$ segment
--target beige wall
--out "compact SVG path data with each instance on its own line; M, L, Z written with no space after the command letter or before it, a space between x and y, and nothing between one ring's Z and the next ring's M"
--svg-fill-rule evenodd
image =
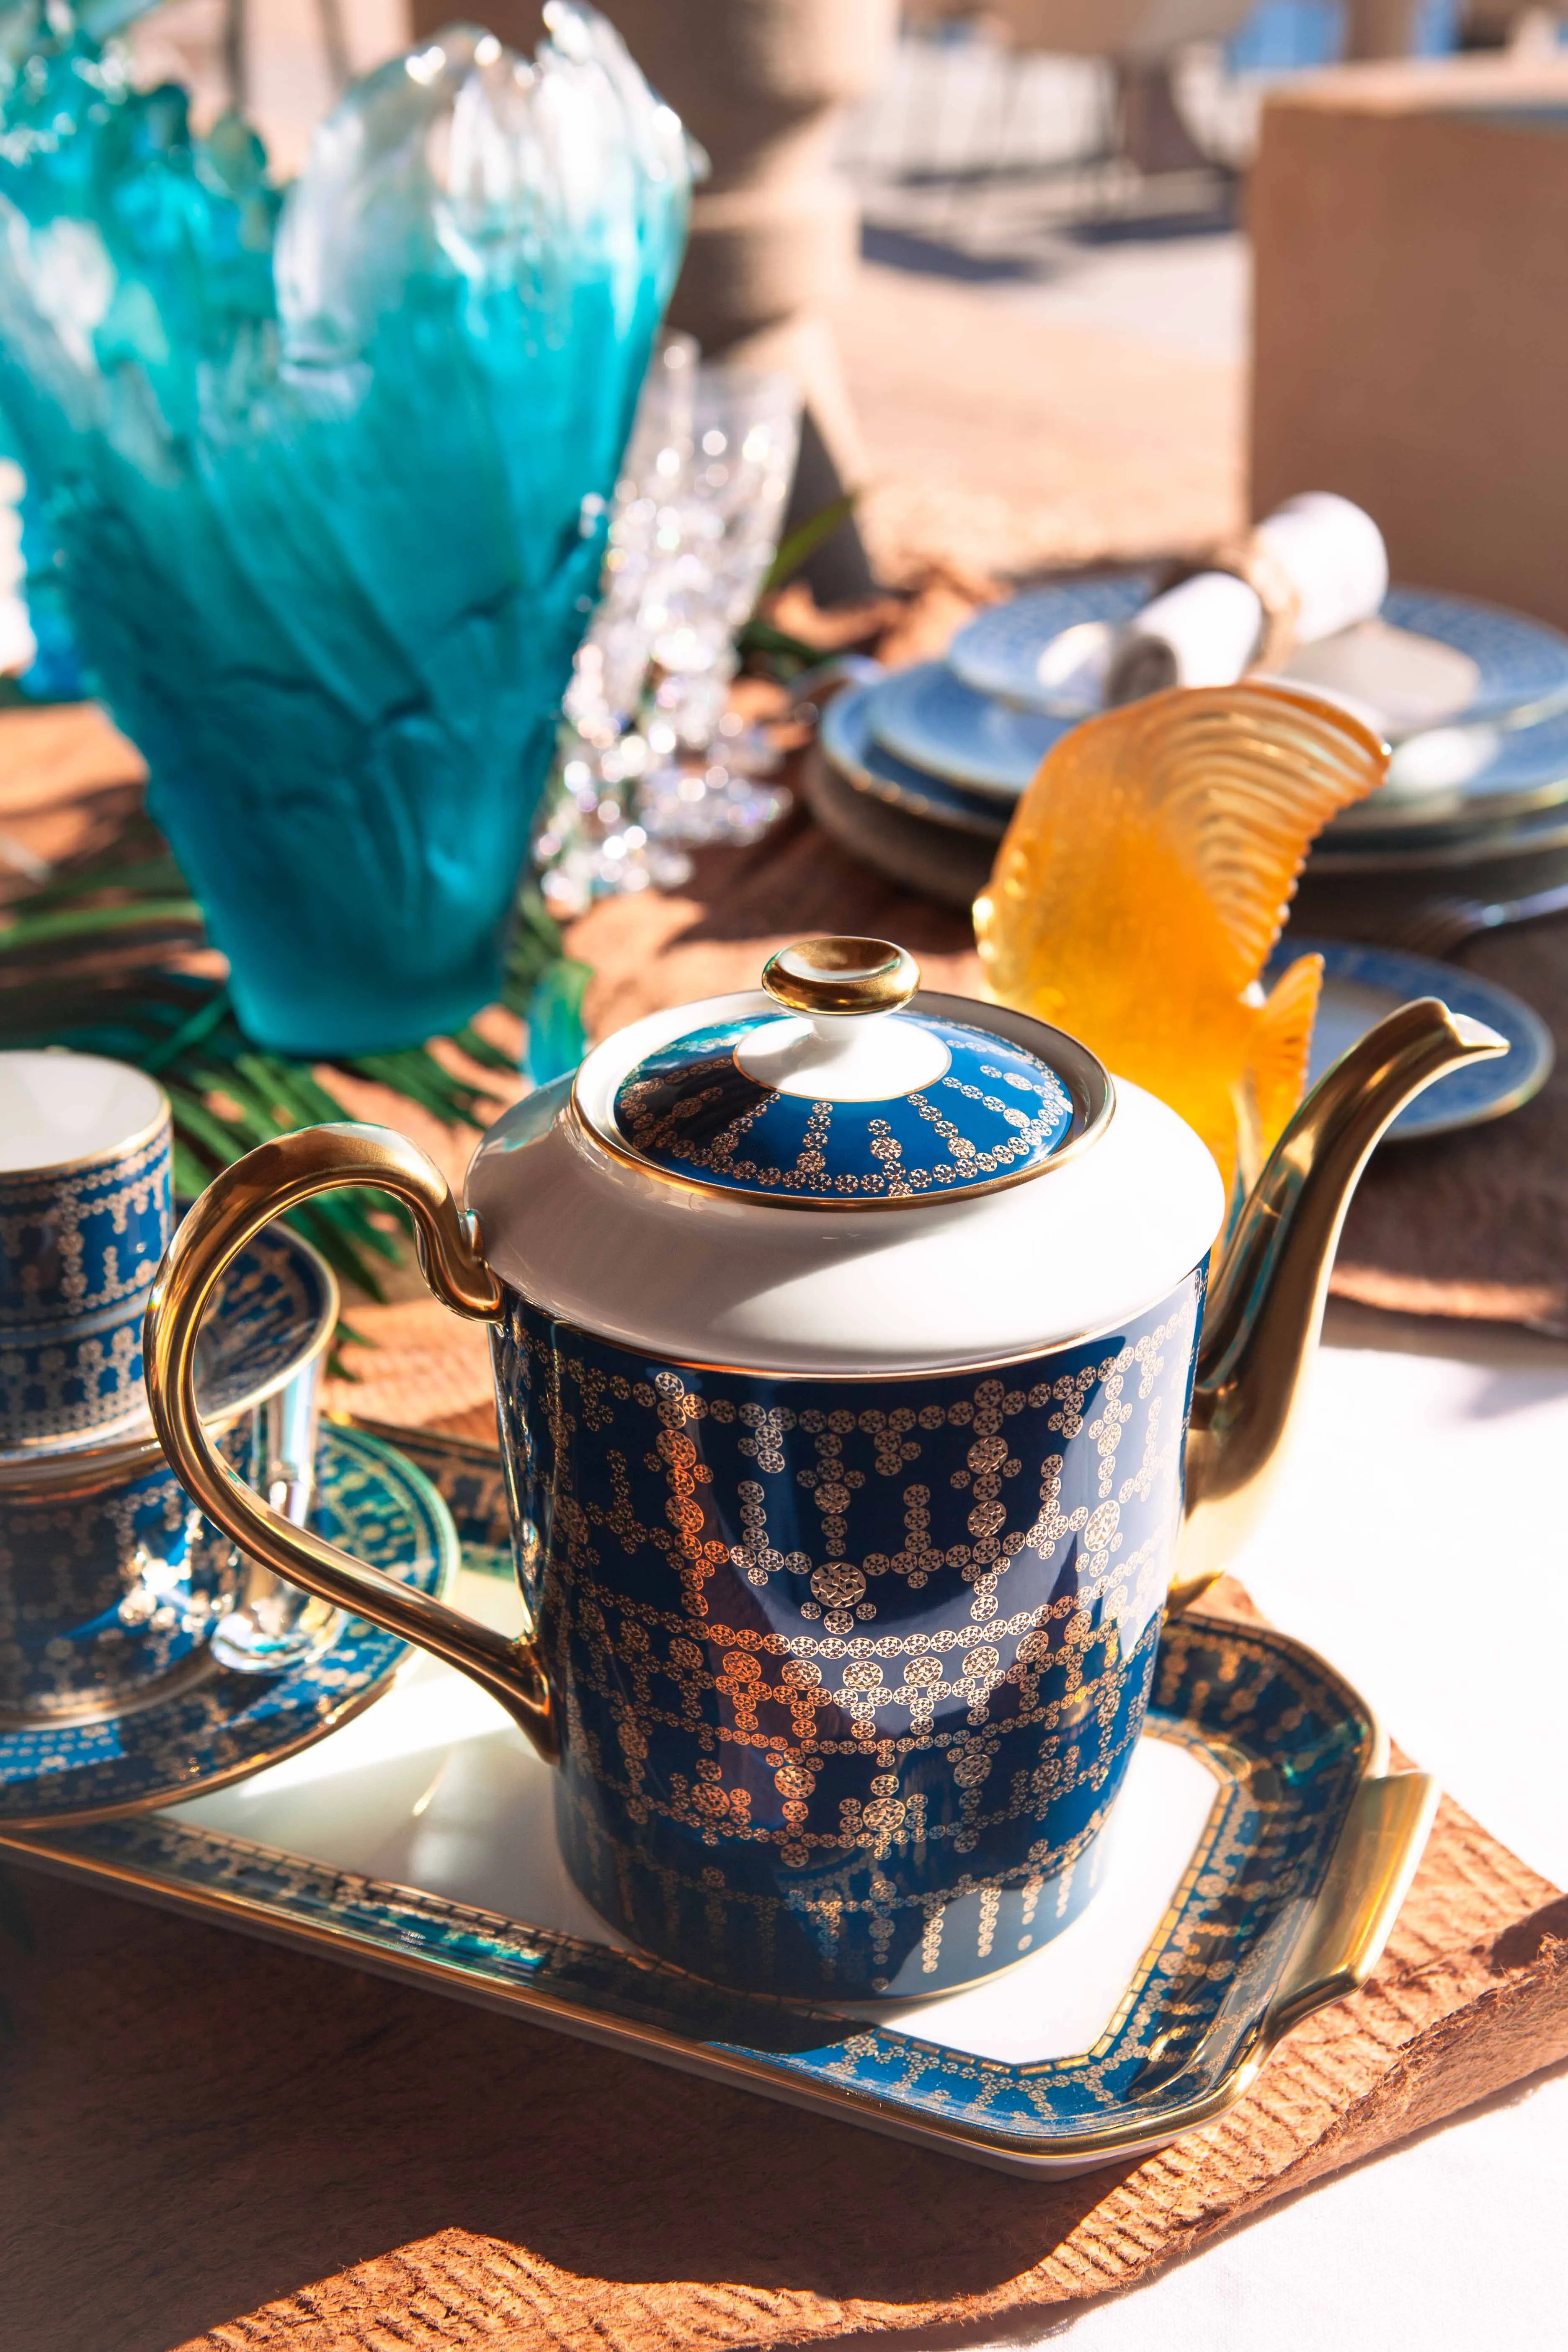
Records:
M1440 68L1345 68L1270 100L1249 201L1257 268L1250 494L1256 513L1304 488L1333 488L1365 505L1384 530L1396 578L1497 598L1568 626L1568 66L1532 72L1480 60ZM1531 120L1530 106L1561 108L1556 121Z

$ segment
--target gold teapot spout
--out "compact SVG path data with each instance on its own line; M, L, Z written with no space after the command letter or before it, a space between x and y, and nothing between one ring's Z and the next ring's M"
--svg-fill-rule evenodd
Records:
M1463 1062L1505 1054L1508 1043L1491 1030L1427 997L1406 1004L1371 1030L1326 1073L1291 1117L1251 1191L1210 1290L1198 1360L1186 1460L1185 1527L1171 1606L1179 1610L1199 1597L1234 1558L1262 1508L1278 1469L1321 1324L1332 1262L1348 1205L1367 1159L1391 1122L1415 1095Z

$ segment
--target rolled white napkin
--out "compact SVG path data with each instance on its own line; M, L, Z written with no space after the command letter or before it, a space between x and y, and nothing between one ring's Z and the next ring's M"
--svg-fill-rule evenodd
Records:
M1254 529L1248 542L1248 563L1256 577L1265 576L1274 591L1268 603L1248 581L1223 569L1202 572L1153 600L1121 632L1110 653L1104 699L1111 706L1173 687L1215 686L1236 681L1258 659L1278 623L1283 622L1293 645L1313 644L1371 617L1381 607L1390 582L1386 549L1377 526L1363 509L1336 494L1317 492L1293 498Z

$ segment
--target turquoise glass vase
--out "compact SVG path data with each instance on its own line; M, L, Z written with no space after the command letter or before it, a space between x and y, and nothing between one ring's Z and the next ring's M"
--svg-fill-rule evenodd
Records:
M568 0L549 0L546 39L528 62L478 28L456 27L361 81L320 129L300 180L277 192L256 138L233 117L195 140L179 90L138 93L80 25L14 53L0 124L0 406L53 534L64 601L87 677L149 762L149 800L228 960L237 1016L259 1044L295 1055L367 1054L452 1029L493 997L572 659L595 596L609 499L644 370L682 251L689 184L685 139L601 17Z

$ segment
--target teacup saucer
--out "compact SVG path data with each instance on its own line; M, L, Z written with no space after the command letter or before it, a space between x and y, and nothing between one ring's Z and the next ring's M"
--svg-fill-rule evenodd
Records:
M263 1402L291 1381L330 1345L340 1308L337 1280L317 1251L280 1223L268 1227L243 1251L223 1278L198 1341L196 1383L202 1415L208 1423L230 1420ZM145 1401L121 1421L61 1436L37 1439L0 1450L0 1477L8 1480L68 1456L77 1466L85 1453L108 1459L156 1444Z
M119 1716L0 1733L0 1826L7 1831L98 1819L145 1810L232 1781L310 1745L361 1711L382 1693L408 1654L404 1642L357 1619L333 1617L318 1651L272 1678L226 1671L209 1655ZM459 1551L448 1508L426 1476L384 1442L336 1426L322 1430L317 1454L312 1527L361 1559L426 1593L440 1596L458 1570Z

